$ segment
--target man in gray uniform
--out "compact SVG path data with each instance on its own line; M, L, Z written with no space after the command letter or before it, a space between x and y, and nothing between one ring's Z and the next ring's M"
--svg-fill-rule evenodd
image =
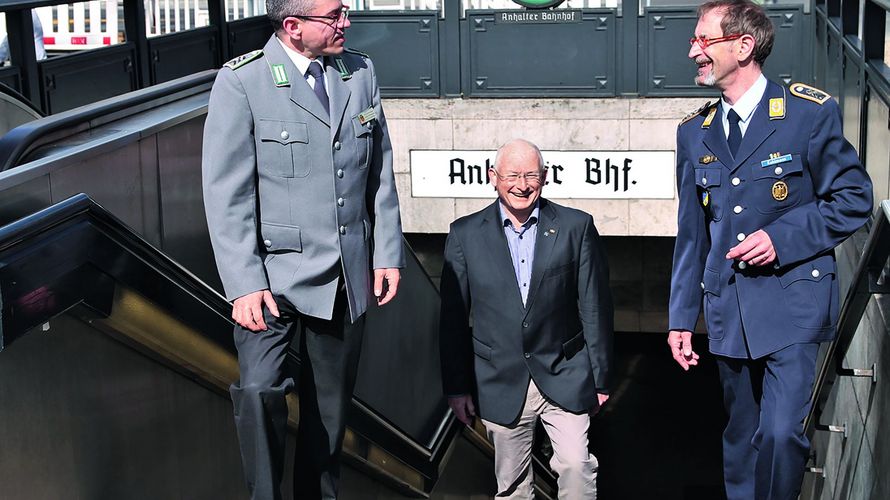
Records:
M241 380L230 388L246 478L252 499L279 499L283 470L287 415L286 395L295 386L284 367L288 347L297 328L300 332L300 419L295 466L295 498L336 498L345 414L353 391L363 328L363 318L372 290L379 306L394 298L404 262L397 194L392 169L392 155L373 65L367 56L345 49L343 32L350 24L341 0L267 0L267 10L276 32L264 48L230 61L219 72L211 94L204 136L203 169L204 198L210 235L227 298L232 301Z

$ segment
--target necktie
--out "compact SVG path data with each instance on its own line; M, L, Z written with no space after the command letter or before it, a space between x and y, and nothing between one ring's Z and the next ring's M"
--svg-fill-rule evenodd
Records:
M735 158L742 140L742 134L739 126L740 116L733 110L731 108L727 115L727 117L729 124L729 130L728 143L730 151L734 158Z
M325 88L324 73L321 64L317 61L312 61L308 67L307 74L312 76L315 80L314 87L314 92L320 101L327 113L330 114L329 105L329 100Z

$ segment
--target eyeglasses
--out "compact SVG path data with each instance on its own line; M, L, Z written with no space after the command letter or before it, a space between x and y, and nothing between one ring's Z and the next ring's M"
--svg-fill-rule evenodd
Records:
M316 20L332 27L345 21L349 15L349 6L342 6L340 12L336 14L327 16L319 16L299 15L287 16L292 17L309 20Z
M496 172L495 173L500 180L513 184L517 183L521 177L523 179L528 183L536 183L540 181L542 176L540 172L528 172L523 174L515 173L510 173L506 175L501 175Z
M703 35L695 37L695 36L690 39L690 45L693 46L698 43L702 50L707 49L709 45L726 41L729 41L737 39L743 36L742 34L735 34L726 36L714 38L709 38Z

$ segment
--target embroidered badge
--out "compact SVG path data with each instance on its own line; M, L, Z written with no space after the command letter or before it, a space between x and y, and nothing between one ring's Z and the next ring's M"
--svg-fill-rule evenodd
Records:
M709 194L710 194L708 190L706 190L702 192L701 197L701 202L703 207L707 207L709 204Z
M782 201L786 199L788 195L788 188L787 184L783 181L778 181L773 184L772 189L772 194L773 198L777 201Z
M710 109L710 110L703 123L702 124L701 128L706 129L704 128L709 128L715 117L716 115L717 109L716 105Z
M285 86L289 85L289 80L285 68L283 64L274 64L270 66L270 67L275 85L279 87Z
M704 164L704 165L712 163L716 161L717 161L717 157L713 155L706 155L701 157L700 156L699 162L700 164Z
M771 120L776 119L783 119L785 116L785 107L784 98L771 98L769 101L769 117Z

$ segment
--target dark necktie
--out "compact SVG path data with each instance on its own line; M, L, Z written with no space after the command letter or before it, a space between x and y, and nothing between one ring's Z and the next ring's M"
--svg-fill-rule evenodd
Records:
M321 64L317 61L312 61L308 67L307 74L312 76L314 79L314 92L320 101L328 115L330 114L329 105L329 100L325 88L324 73Z
M729 130L728 143L730 151L734 159L742 141L742 134L739 126L740 118L738 114L733 110L731 108L727 115L727 117L729 124Z

